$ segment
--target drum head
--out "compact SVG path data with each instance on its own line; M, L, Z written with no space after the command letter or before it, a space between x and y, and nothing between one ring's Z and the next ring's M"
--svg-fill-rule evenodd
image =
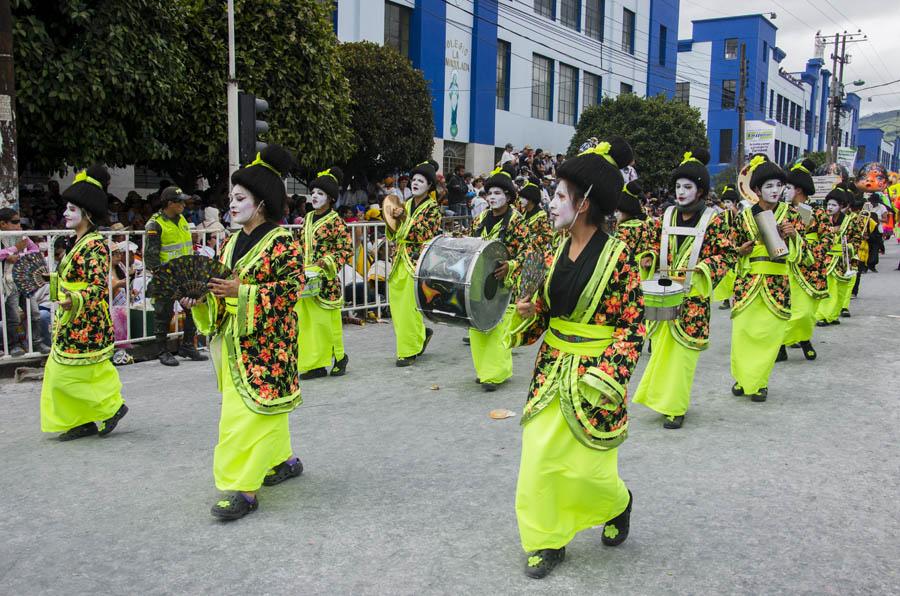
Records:
M510 302L510 290L494 277L494 272L500 263L508 259L508 254L504 245L497 241L491 241L484 245L474 262L469 276L468 311L472 322L472 326L481 331L488 331L500 323Z

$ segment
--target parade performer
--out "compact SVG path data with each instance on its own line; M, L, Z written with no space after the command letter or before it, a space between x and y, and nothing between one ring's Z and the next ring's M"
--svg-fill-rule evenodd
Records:
M714 302L723 302L720 306L720 310L728 310L731 306L731 301L734 291L734 284L736 277L736 268L738 264L738 259L735 259L734 264L724 277L714 289L712 300ZM724 205L724 209L720 215L723 219L728 229L732 229L741 203L741 198L738 192L732 186L724 185L720 197Z
M855 273L852 268L852 262L855 257L854 246L858 245L859 238L851 226L856 217L847 207L854 198L852 190L844 182L834 187L826 196L826 211L829 217L832 234L832 243L828 252L829 259L826 264L827 286L827 297L819 302L816 313L817 326L840 325L839 317L844 304L849 301L854 281Z
M105 220L108 209L108 198L102 182L107 170L94 167L89 172L78 173L74 182L61 196L67 201L64 217L66 228L75 231L74 243L62 259L50 281L50 299L58 302L51 351L46 363L41 393L41 428L43 432L61 432L59 440L66 441L93 435L105 436L111 433L128 410L122 399L120 376L110 360L114 350L114 331L109 311L108 286L110 255L103 237L97 231L97 225Z
M508 260L500 264L493 275L507 287L514 287L521 253L529 246L528 229L520 212L511 206L517 194L514 182L515 172L511 169L496 168L485 182L486 198L490 207L477 217L472 224L471 236L488 240L498 240L507 247ZM493 391L512 376L512 351L503 344L515 306L510 303L501 322L489 331L483 332L473 328L469 329L470 347L476 375L476 382L480 383L485 391Z
M633 399L666 417L662 425L669 429L681 428L690 403L690 395L699 354L709 345L710 303L713 288L723 280L732 269L737 258L732 232L722 215L705 203L711 186L707 167L709 153L704 148L683 154L684 158L671 177L675 190L675 205L667 208L661 221L653 226L651 243L668 254L657 253L656 262L668 264L667 270L684 286L686 296L677 319L662 321L648 321L647 326L648 338L652 341L653 351Z
M615 234L616 238L625 243L636 263L640 264L641 276L642 280L648 278L655 266L655 259L659 248L653 244L652 222L648 219L640 201L643 190L640 181L636 179L625 184L615 210L616 223Z
M340 376L345 375L349 358L344 349L341 314L343 299L340 272L345 264L351 262L352 252L350 233L346 225L333 206L339 195L343 173L339 168L333 167L318 174L316 178L309 186L311 211L305 215L302 233L305 276L307 285L311 285L313 276L319 278L320 289L313 295L301 297L297 305L299 321L298 338L300 347L298 365L303 380L329 376L327 367L332 366L330 376Z
M768 381L791 316L791 292L788 274L789 264L797 262L802 256L802 241L798 236L795 226L799 225L799 217L781 200L786 175L776 164L769 162L763 155L757 155L750 162L750 188L758 197L758 203L741 211L735 223L736 245L741 256L734 288L734 302L732 310L731 373L735 380L731 393L737 396L747 395L755 402L764 402L768 395ZM788 254L781 257L770 256L755 218L761 211L772 211L780 234L788 248Z
M410 188L413 196L403 206L394 208L393 216L399 219L400 223L397 231L387 230L387 236L397 247L388 281L390 311L396 338L396 365L400 367L411 366L424 351L433 334L433 330L425 327L422 315L416 307L414 271L423 245L441 233L442 215L434 195L436 187L436 169L432 162L423 162L412 169Z
M146 247L144 253L144 264L152 272L173 259L193 253L193 244L190 228L183 214L187 197L179 187L169 186L160 193L161 209L146 222ZM174 301L156 298L153 300L154 314L154 323L159 361L166 366L178 366L179 362L167 347L169 327L174 314ZM199 353L194 344L196 327L191 317L186 316L183 333L177 355L195 361L206 361L208 357Z
M304 467L292 449L287 415L301 403L297 364L297 322L294 310L304 283L302 248L289 231L276 225L283 215L285 196L283 177L292 166L293 157L279 145L269 145L248 165L234 172L231 178L230 214L233 222L242 226L241 231L229 238L219 259L235 274L229 279L211 279L210 292L201 302L182 300L182 306L190 307L200 333L214 336L211 344L222 402L218 444L215 449L213 471L218 490L233 493L216 501L210 513L221 520L236 520L258 508L257 492L262 485L271 486L301 474Z
M643 340L643 303L639 273L624 243L602 231L605 218L615 209L623 184L618 162L609 144L604 142L566 161L558 169L559 184L550 206L554 229L569 232L554 253L544 285L533 300L517 301L507 343L514 346L534 343L547 331L539 351L522 418L522 450L516 494L516 511L521 543L527 554L525 572L530 578L544 578L565 557L565 547L579 531L603 524L602 543L611 547L623 543L629 533L633 497L618 474L618 448L627 437L626 386L639 358Z
M557 239L554 233L546 211L541 207L542 195L540 187L528 180L518 191L520 205L528 235L528 246L540 248L547 256L552 255Z
M791 293L791 316L783 343L776 361L787 360L786 345L799 344L807 360L815 360L817 354L811 342L816 321L816 314L820 301L828 296L827 272L830 259L829 252L834 244L830 222L826 210L807 206L809 196L816 192L811 174L815 168L815 163L806 159L791 168L787 175L784 198L799 216L802 209L809 210L808 223L803 226L805 243L803 259L789 264L789 277Z

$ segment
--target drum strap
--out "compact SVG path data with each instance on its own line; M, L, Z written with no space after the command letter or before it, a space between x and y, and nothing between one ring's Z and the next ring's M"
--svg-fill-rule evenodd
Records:
M685 295L690 291L693 271L698 261L706 231L712 218L717 213L714 209L706 207L699 221L695 227L684 227L674 225L677 214L674 206L669 206L664 214L663 223L660 254L661 266L661 277L668 277L670 257L673 268L678 266L676 260L680 254L670 254L670 236L685 236L693 240L687 264L684 285Z

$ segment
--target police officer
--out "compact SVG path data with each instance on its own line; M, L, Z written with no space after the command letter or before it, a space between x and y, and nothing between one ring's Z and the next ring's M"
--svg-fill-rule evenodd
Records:
M171 260L193 253L192 238L187 221L182 214L184 210L187 197L179 187L169 186L160 193L161 208L148 221L145 227L147 235L144 259L145 264L151 272ZM160 362L167 366L178 366L179 362L168 349L167 342L168 331L173 314L174 301L154 299L154 308L155 330ZM193 344L196 328L192 317L189 312L185 319L182 341L176 355L195 361L208 360L207 356L200 354Z

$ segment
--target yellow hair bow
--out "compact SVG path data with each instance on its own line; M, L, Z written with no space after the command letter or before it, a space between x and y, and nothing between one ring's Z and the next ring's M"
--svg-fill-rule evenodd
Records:
M691 151L688 151L683 154L683 158L679 165L683 165L691 161L699 163L703 165L701 161L694 157Z
M637 195L632 193L628 188L628 183L623 186L622 192L634 198L638 198L638 196Z
M733 191L734 189L733 187L726 185L724 185L722 189L722 193L729 191L729 190Z
M791 171L798 171L798 170L811 175L811 173L808 169L803 166L802 162L795 165L791 168Z
M103 185L97 180L87 175L86 169L76 174L73 184L80 182L86 182L91 184L103 190Z
M599 143L595 146L579 153L579 156L594 154L601 156L618 169L620 169L618 165L609 153L611 146L609 142L604 141Z
M490 172L490 176L494 176L500 174L506 175L507 177L511 179L511 177L509 173L502 168L502 166L499 166Z
M337 183L339 183L336 177L331 173L331 169L330 168L323 171L317 173L317 178L327 176L331 178Z
M756 155L749 163L749 172L753 172L756 168L763 164L767 162L767 159L761 155Z
M279 178L283 175L279 172L272 166L263 160L260 153L257 153L256 158L247 167L259 165L271 171L276 174Z

